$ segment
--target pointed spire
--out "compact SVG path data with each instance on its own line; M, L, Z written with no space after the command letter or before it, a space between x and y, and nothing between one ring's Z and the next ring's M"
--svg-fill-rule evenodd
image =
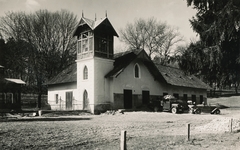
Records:
M82 9L82 17L84 17L84 13Z
M107 19L107 11L106 9L105 16Z

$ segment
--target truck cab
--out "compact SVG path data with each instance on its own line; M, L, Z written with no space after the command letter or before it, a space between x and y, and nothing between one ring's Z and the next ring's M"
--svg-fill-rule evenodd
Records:
M167 111L171 112L175 114L177 113L181 113L185 111L189 111L189 108L187 102L177 99L175 97L171 95L167 95L165 96L161 99L153 100L150 101L149 108L154 110L156 112L160 110L161 111Z
M175 99L177 98L171 97L173 98L164 98L162 101L162 107L163 111L169 111L175 114L177 113L181 113L185 111L185 110L189 110L187 103L185 105L184 101L180 100Z

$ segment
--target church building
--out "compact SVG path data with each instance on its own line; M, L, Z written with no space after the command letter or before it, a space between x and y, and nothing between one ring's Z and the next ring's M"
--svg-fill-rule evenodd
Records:
M187 100L191 100L197 103L201 103L206 100L207 94L207 89L210 87L194 76L188 76L181 70L176 68L159 65L154 64L152 60L148 56L144 50L137 49L120 53L114 53L114 36L118 37L118 35L107 17L100 20L92 20L82 17L73 35L77 38L77 58L76 62L68 67L55 77L48 82L48 102L51 106L51 110L87 110L95 114L112 109L136 109L148 104L151 99L160 99L165 95L170 94L180 99Z

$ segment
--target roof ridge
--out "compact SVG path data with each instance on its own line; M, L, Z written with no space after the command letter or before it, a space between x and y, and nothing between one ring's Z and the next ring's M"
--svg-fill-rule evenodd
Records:
M85 17L82 17L83 20L93 29L94 29L106 19L108 18L106 17L96 20L93 20ZM90 23L92 24L89 24Z
M126 53L127 54L132 52L136 53L140 53L143 49L131 49L129 50L128 50L120 52L114 53L114 55L117 54L115 55L119 54L123 54Z
M156 63L155 61L154 63L155 65L160 66L171 68L176 69L183 71L182 69L172 66L165 65Z

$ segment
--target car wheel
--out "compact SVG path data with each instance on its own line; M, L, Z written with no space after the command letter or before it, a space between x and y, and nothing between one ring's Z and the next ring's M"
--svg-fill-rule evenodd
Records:
M177 112L177 108L173 107L172 109L171 107L171 112L174 114L178 113Z
M201 109L196 109L195 112L197 114L201 114Z
M218 108L215 112L215 114L220 114L220 110Z

